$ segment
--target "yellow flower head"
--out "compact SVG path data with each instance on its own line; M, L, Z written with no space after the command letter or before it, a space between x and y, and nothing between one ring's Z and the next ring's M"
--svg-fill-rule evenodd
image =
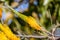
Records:
M31 17L28 17L27 22L31 27L37 30L40 30L41 28L33 17L29 16Z

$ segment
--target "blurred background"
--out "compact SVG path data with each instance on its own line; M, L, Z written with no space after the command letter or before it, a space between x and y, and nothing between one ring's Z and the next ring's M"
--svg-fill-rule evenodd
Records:
M15 34L21 37L21 40L55 40L53 39L57 40L60 40L59 38L60 36L59 37L60 33L60 24L59 26L60 22L60 0L0 0L0 21L2 24L6 24L10 26L9 27L13 32ZM50 38L52 36L50 34L45 32L44 29L48 31L54 35L53 37L55 38ZM40 30L39 27L36 27L35 20L37 24L41 27L42 27L42 29L43 31ZM27 17L31 19L30 20L32 21L30 21L27 19L26 21L26 17ZM9 5L12 9L11 9L6 5ZM31 27L31 25L33 26L35 27ZM12 10L13 8L15 10ZM48 37L49 35L50 37ZM8 4L5 4L6 3ZM30 17L33 17L31 18ZM24 36L25 35L27 36Z

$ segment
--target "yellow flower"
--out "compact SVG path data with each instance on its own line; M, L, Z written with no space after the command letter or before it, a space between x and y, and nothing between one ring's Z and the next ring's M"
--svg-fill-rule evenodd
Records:
M9 8L19 17L30 25L31 27L36 29L37 30L41 30L41 26L38 25L35 19L30 16L31 17L29 17L18 12L12 8L8 5L7 4L8 8Z
M20 38L19 38L14 34L13 33L6 24L2 24L4 25L0 24L0 28L10 40L20 40Z
M39 25L33 17L29 16L27 20L27 23L33 28L37 30L40 30L41 29L41 25L40 27Z
M0 40L9 40L3 32L0 32Z

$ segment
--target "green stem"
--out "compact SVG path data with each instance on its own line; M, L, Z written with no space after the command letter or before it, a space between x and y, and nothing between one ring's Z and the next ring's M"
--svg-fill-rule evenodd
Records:
M8 5L6 6L10 9L17 15L26 22L26 21L28 17L18 12L12 8Z

